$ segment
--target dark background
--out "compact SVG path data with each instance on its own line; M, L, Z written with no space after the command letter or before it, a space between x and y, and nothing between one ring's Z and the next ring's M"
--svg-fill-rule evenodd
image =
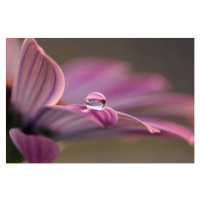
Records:
M129 62L133 65L134 71L139 72L159 73L166 77L172 84L172 91L194 94L194 38L140 38L128 39L130 38L114 39L107 38L99 39L93 38L77 39L73 38L65 39L36 39L41 47L60 65L73 58L96 56L103 57L115 58ZM176 162L194 162L194 148L190 146L183 140L165 139L156 138L152 139L145 139L137 141L131 141L124 139L115 138L111 139L105 139L71 142L64 144L65 148L54 162L82 162L103 163L107 162L114 163L125 162L130 163L134 162L138 163L153 162L157 163L161 162L167 163Z

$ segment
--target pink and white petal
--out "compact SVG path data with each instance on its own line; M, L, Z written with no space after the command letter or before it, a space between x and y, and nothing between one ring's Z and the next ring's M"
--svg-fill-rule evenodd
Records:
M20 47L20 43L18 39L16 38L7 38L6 41L6 85L10 87L12 86L14 76L15 76L17 70L19 59Z
M102 58L84 58L73 60L67 63L63 66L63 70L65 78L68 84L66 85L65 90L63 96L63 100L71 104L79 104L83 103L85 98L89 93L94 92L99 92L103 94L106 90L111 88L120 80L124 80L124 75L130 72L130 68L129 64L124 62L112 59Z
M175 138L181 138L185 140L190 144L193 145L194 143L194 131L190 128L186 127L182 125L177 124L173 122L168 121L164 121L155 119L142 119L143 121L151 126L160 130L160 136L163 136Z
M117 113L111 108L107 107L101 111L88 108L86 106L82 105L69 105L67 106L54 106L43 108L39 111L38 115L39 116L35 118L35 127L39 128L39 127L47 129L57 133L67 133L82 128L86 129L92 126L96 126L97 125L105 128L109 128L115 125L118 119Z
M21 130L17 128L14 128L10 130L10 136L13 142L17 148L26 159L28 162L33 163L48 163L53 161L59 154L59 148L57 144L52 140L44 136L40 135L28 135L24 134Z
M172 93L170 94L164 93L160 94L139 95L134 97L129 98L125 98L122 100L118 99L111 101L109 101L109 105L116 109L123 110L127 110L137 116L143 116L156 117L154 116L175 117L182 118L192 120L194 119L194 99L192 96L184 94Z
M64 89L64 77L62 71L55 61L47 55L45 53L41 47L37 43L34 39L25 39L22 48L21 53L19 70L17 78L16 78L12 93L11 102L13 106L14 110L20 112L25 117L32 117L36 112L40 108L44 106L56 104L62 96Z

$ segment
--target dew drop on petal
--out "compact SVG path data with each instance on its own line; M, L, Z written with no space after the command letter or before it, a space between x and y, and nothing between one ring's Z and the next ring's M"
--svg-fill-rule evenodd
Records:
M104 95L100 93L96 92L93 92L89 94L85 99L85 105L89 108L91 108L97 110L103 110L105 107L106 103L106 99Z

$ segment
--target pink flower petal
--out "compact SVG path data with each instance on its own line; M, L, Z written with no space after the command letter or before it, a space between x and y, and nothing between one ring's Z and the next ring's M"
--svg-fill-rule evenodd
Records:
M35 114L37 110L43 106L56 104L59 100L64 90L64 77L62 72L60 68L53 59L49 57L37 43L34 39L25 39L22 47L20 61L20 65L18 75L15 81L12 93L12 99L11 99L14 109L18 111L26 117L31 117Z
M108 101L111 102L112 100L125 98L143 93L161 91L165 90L169 88L169 83L165 78L158 74L145 74L141 73L134 75L130 75L130 69L129 64L113 60L96 58L84 58L86 59L73 60L65 65L63 68L65 79L67 83L62 99L69 104L74 103L80 104L88 94L95 91L104 94ZM108 105L112 107L112 103Z
M152 127L147 124L144 122L130 115L124 113L118 112L117 112L119 120L120 119L122 120L120 121L119 121L118 126L124 127L126 128L130 126L130 128L134 128L136 130L144 130L144 129L148 131L150 133L160 133L160 130Z
M74 139L78 138L99 137L107 137L115 135L115 136L125 132L131 130L138 133L145 132L145 134L156 133L161 132L157 129L152 127L138 119L124 113L116 112L110 108L106 107L104 110L100 111L96 110L88 109L84 106L80 105L72 105L68 106L54 106L47 108L43 108L40 112L37 119L35 119L35 123L37 127L41 127L49 129L53 132L59 133L61 138ZM103 129L98 126L108 127L107 129ZM118 115L118 121L116 120Z
M15 38L7 38L6 41L6 82L7 86L11 86L12 85L14 76L16 72L18 66L20 47L19 40Z
M67 82L63 96L64 100L71 104L81 104L84 100L87 95L92 92L99 92L104 94L106 88L111 88L120 80L124 79L124 74L130 72L129 66L127 63L116 60L113 60L105 58L85 58L81 59L73 60L67 63L63 66L63 70L66 82Z
M31 163L45 163L52 162L59 154L59 148L57 144L52 140L46 137L39 135L28 135L24 134L21 130L17 128L14 128L10 130L10 136L13 142L18 149L25 158Z
M85 107L87 106L81 105L70 105L66 106L54 106L48 107L41 109L38 115L35 120L35 126L37 127L41 127L46 128L54 132L63 133L75 132L77 128L84 129L82 128L86 129L89 128L95 124L96 125L101 126L105 128L109 128L115 125L118 119L117 114L114 110L108 107L100 111L101 110L96 110ZM88 124L89 121L89 126Z
M177 124L173 122L157 120L153 119L143 119L144 122L155 128L159 128L157 129L161 130L160 136L165 136L170 137L181 138L185 140L192 145L194 144L194 131L191 129L181 125Z
M122 100L118 99L111 101L110 102L110 106L111 104L113 108L121 110L125 110L126 108L130 112L137 116L147 116L151 117L158 116L165 116L183 118L191 120L195 119L194 118L194 98L190 95L174 93L168 94L164 93L166 94L158 94L140 95L133 97L129 98L125 98Z
M167 80L162 76L159 74L152 74L138 73L134 75L131 75L127 74L124 80L120 81L116 81L116 84L111 88L106 90L104 93L110 100L117 99L123 99L129 97L134 97L137 95L153 92L165 91L165 90L169 89L169 84Z
M193 130L184 126L171 122L152 119L137 119L131 116L127 116L126 114L118 112L118 120L115 126L112 127L108 129L103 129L103 130L96 127L88 124L88 125L87 129L82 128L84 129L79 128L75 133L69 134L63 134L60 136L64 139L85 139L89 138L110 137L124 135L134 135L138 137L164 137L182 139L186 140L189 144L193 145L194 143L194 134ZM155 134L150 134L149 132L153 133Z

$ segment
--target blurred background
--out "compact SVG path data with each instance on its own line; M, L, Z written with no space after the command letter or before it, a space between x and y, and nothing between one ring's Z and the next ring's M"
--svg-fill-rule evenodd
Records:
M61 67L65 62L74 58L87 57L93 57L93 56L114 58L126 61L132 64L134 71L139 72L159 73L166 77L172 84L172 91L185 93L194 94L194 39L190 38L163 38L155 38L113 39L107 38L99 39L93 38L77 39L73 38L65 39L60 38L58 39L36 39L48 55L49 54ZM59 157L53 162L62 163L147 163L190 163L194 162L194 148L187 144L185 141L181 140L157 138L148 138L140 140L132 140L113 138L107 139L96 139L62 143L61 147L63 149ZM23 43L23 38L19 40Z

